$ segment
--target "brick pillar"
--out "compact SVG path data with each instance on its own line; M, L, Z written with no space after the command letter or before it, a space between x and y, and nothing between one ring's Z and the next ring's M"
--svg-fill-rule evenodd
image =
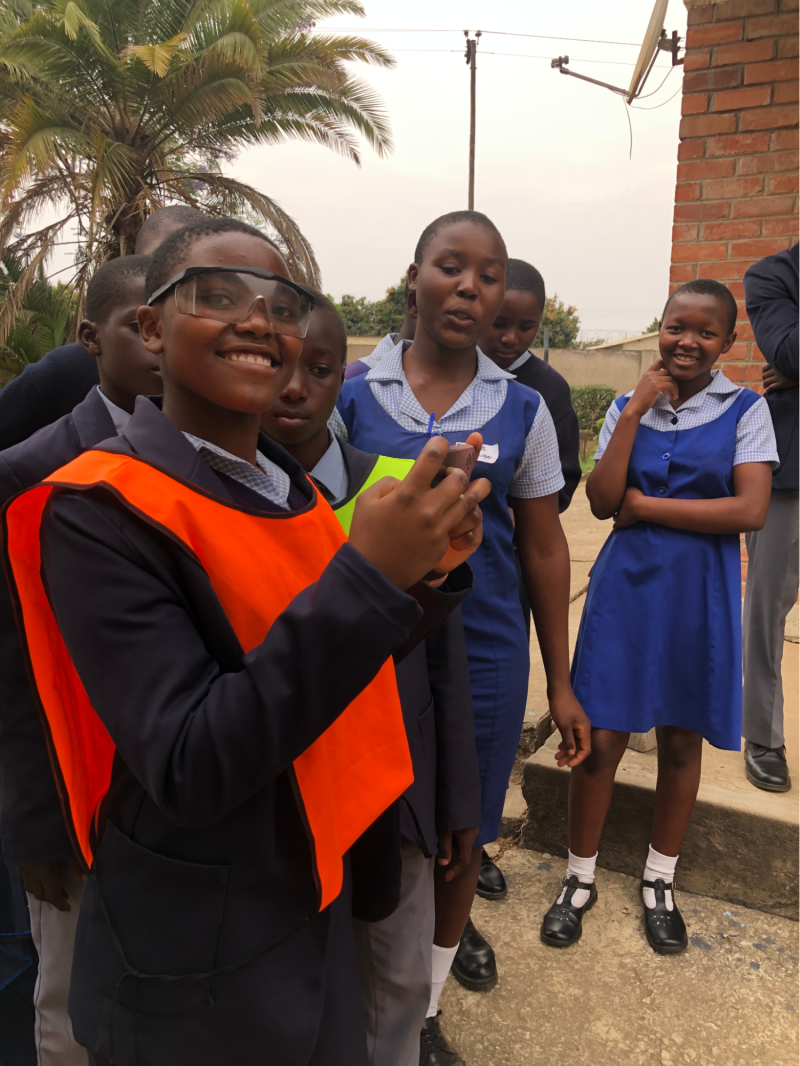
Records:
M671 290L687 280L712 277L729 285L739 303L738 340L720 365L733 381L759 389L763 362L746 318L742 278L747 268L760 258L787 248L797 241L798 141L798 0L686 0L688 19L672 248Z

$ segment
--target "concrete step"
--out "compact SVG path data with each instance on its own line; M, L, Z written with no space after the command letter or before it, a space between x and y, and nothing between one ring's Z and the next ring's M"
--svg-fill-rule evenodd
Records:
M785 794L766 793L751 786L744 776L741 753L720 751L704 744L704 766L698 799L685 841L678 870L678 885L685 890L795 919L798 912L798 820L797 709L787 715L787 751L795 789ZM619 768L612 803L601 840L598 862L599 866L640 878L648 847L653 816L657 770L657 751L626 751ZM564 856L567 850L567 805L569 770L557 768L554 758L560 735L555 734L523 764L522 790L528 813L521 829L521 846ZM784 644L784 678L797 677L798 645ZM796 689L786 692L787 712L797 700Z

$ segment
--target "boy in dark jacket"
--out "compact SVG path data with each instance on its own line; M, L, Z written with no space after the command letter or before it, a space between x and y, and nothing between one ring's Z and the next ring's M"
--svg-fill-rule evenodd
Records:
M468 862L480 818L480 791L469 676L460 612L454 611L439 629L396 664L398 687L413 765L414 781L401 800L402 878L400 905L392 915L378 924L356 923L358 950L371 1066L417 1066L420 1058L419 1036L430 999L431 965L435 913L433 868L435 855L449 878L457 876ZM314 293L315 305L296 370L271 409L262 416L261 427L301 464L337 513L349 513L349 503L381 471L381 458L361 451L334 436L327 425L342 386L347 342L344 324L334 305L320 293ZM410 469L410 460L387 460L391 464Z
M267 237L240 223L219 219L175 233L154 255L138 320L146 349L159 358L164 390L163 412L143 396L120 436L79 457L53 481L17 498L5 511L6 551L73 837L91 868L78 925L69 1010L78 1040L90 1049L90 1062L216 1066L233 1055L245 1063L270 1055L284 1066L354 1066L367 1061L350 913L349 845L392 800L411 769L407 751L393 740L399 705L387 661L405 642L411 646L453 608L451 597L419 581L464 558L482 533L475 505L487 487L453 475L434 491L427 488L445 450L433 441L401 488L385 482L362 494L348 545L297 463L258 433L258 421L298 356L310 301L285 275L285 263Z
M76 926L83 890L83 877L68 835L48 755L44 731L29 679L6 583L0 582L0 752L4 781L0 835L5 862L16 867L27 891L34 939L39 956L39 977L35 999L37 1044L41 1066L81 1066L87 1062L85 1050L75 1043L66 1009ZM35 484L86 450L122 430L132 412L137 395L162 392L157 360L142 346L135 314L144 300L144 285L150 257L130 256L111 261L98 269L87 288L87 318L78 329L83 356L94 360L99 381L71 413L0 454L0 505Z

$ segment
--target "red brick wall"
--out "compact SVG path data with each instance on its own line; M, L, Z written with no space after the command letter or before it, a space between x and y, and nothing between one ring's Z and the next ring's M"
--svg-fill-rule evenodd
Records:
M798 188L798 0L729 0L721 3L687 0L688 19L673 234L671 289L686 281L704 277L718 279L730 287L740 305L737 342L721 364L727 376L759 390L763 361L746 318L742 280L747 267L762 257L790 247L798 238L797 196Z

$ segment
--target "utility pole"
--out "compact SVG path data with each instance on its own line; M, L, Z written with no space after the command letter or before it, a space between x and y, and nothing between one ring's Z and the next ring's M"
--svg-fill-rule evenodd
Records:
M479 39L482 34L478 29L474 38L470 38L469 31L464 31L466 42L465 59L470 68L470 125L469 158L468 200L468 210L474 210L474 179L475 155L476 105L476 51Z

